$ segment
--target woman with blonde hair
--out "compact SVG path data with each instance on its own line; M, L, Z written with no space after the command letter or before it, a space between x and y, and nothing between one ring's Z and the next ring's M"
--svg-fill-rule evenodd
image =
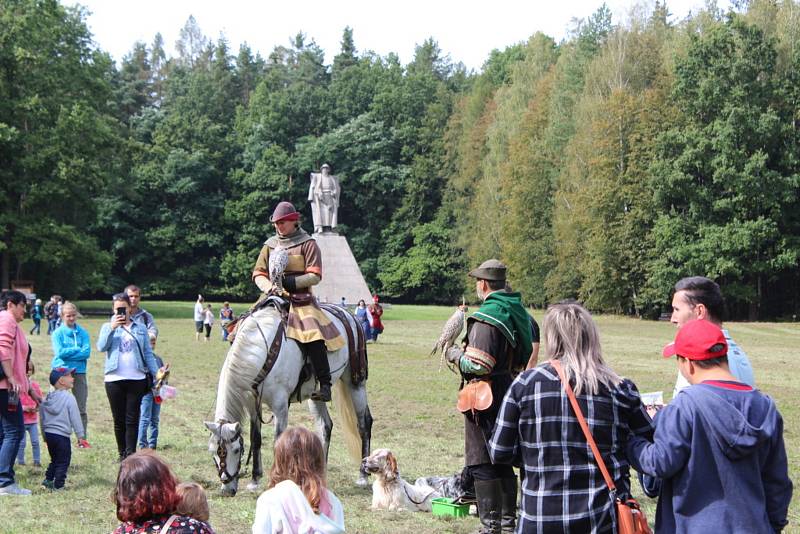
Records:
M88 424L87 405L88 395L87 362L91 354L91 344L88 332L77 323L78 309L71 301L65 301L61 308L61 325L52 333L51 342L54 355L51 364L52 370L59 367L74 368L74 384L72 392L76 399L84 431L88 437ZM84 440L78 443L78 448L85 448L89 446L88 441Z
M549 306L543 325L547 361L520 374L511 385L504 399L489 445L489 452L492 462L521 464L524 475L518 532L563 532L566 527L575 532L600 533L617 532L615 504L576 417L553 362L557 361L574 391L577 401L620 496L630 493L629 464L625 454L627 439L631 433L648 437L653 433L652 423L643 406L637 388L630 380L622 378L605 363L596 326L589 312L579 304L571 301Z
M317 435L304 427L292 427L285 430L276 441L274 449L274 462L269 475L269 489L260 496L257 502L255 520L252 529L253 534L269 534L273 532L283 532L287 534L336 534L344 532L343 508L338 498L327 488L325 458L321 441Z

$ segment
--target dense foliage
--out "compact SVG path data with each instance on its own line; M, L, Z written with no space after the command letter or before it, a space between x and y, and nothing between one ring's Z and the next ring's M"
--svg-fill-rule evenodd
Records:
M795 314L800 304L799 237L800 5L793 1L752 0L730 14L711 7L677 23L663 3L632 9L627 21L615 24L607 7L576 23L562 43L542 34L490 53L481 71L474 74L444 55L432 38L418 45L412 62L357 51L355 34L346 27L334 62L327 66L323 49L303 33L263 57L244 45L234 54L224 39L209 40L190 16L180 35L176 57L168 57L160 34L150 44L136 43L118 66L92 43L83 12L51 0L0 0L0 250L3 287L16 278L34 280L40 293L57 290L70 296L105 293L135 281L151 296L190 296L197 292L245 298L255 296L249 274L261 243L272 233L266 219L277 201L288 198L310 219L307 195L309 173L329 162L344 187L339 222L372 289L401 301L452 303L473 292L464 272L492 255L509 264L512 285L532 304L543 305L564 298L578 298L597 310L652 316L668 302L670 287L681 275L704 274L721 282L734 315L754 318Z

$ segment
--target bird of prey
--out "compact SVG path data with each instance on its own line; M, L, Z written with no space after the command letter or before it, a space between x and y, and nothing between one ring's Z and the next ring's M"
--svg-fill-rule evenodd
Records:
M456 343L458 336L461 334L466 316L467 307L462 300L462 304L456 310L446 322L440 335L430 354L431 356L440 351L442 355L442 362L444 359L444 355L449 347ZM441 361L440 366L441 369Z
M272 283L278 294L284 294L283 281L284 272L287 266L289 258L286 248L277 247L269 252L269 276Z

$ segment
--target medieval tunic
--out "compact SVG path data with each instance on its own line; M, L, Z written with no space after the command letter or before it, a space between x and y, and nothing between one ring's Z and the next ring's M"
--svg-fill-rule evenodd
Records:
M290 297L290 307L286 329L286 336L301 343L307 343L323 340L328 351L338 350L345 346L345 341L335 326L320 308L310 288L298 288ZM322 260L320 250L314 239L300 228L291 235L284 237L276 235L267 240L261 250L253 270L253 278L263 275L269 277L269 252L279 246L287 250L288 262L284 276L300 275L312 273L322 278Z
M480 309L467 319L467 345L464 354L470 368L481 371L480 374L470 372L461 364L462 378L467 382L474 379L490 381L493 399L490 408L475 414L465 413L465 465L470 466L492 463L488 453L487 445L504 397L513 380L512 371L526 362L532 350L529 317L521 303L519 294L500 291L489 294Z

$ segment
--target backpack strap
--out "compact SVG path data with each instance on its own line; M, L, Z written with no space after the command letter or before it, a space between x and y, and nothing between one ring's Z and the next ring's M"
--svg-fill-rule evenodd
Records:
M179 516L175 514L172 514L159 532L159 534L167 534L171 525Z

